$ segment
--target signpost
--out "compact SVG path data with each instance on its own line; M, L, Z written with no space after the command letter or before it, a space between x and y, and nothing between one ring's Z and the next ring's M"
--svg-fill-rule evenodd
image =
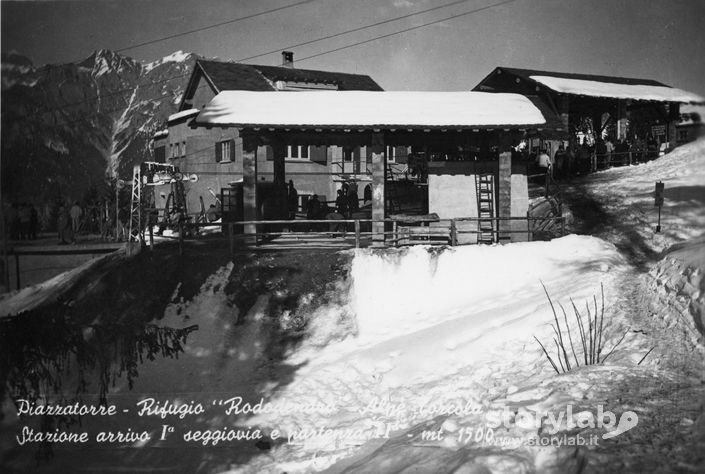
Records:
M661 208L664 202L664 182L658 181L655 185L655 204L658 208L658 222L656 228L656 233L660 232L661 228L660 222L661 214Z

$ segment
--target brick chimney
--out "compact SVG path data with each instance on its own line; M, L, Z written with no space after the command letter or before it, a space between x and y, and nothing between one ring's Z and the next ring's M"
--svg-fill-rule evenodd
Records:
M294 53L290 51L282 51L282 66L284 67L293 68L294 66Z

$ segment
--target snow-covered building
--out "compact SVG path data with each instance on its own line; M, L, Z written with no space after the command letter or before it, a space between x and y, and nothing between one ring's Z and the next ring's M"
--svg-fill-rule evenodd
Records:
M289 165L287 147L365 148L370 151L371 189L370 195L373 241L384 243L385 219L391 217L394 187L389 172L390 150L405 146L420 154L426 178L419 186L424 189L428 215L440 219L470 218L474 220L462 235L477 242L482 236L475 231L482 218L483 206L489 205L486 225L492 227L490 241L513 240L514 222L507 219L497 229L496 218L527 217L528 197L526 167L515 171L512 156L511 150L529 129L549 130L556 126L531 99L518 94L493 94L476 92L341 91L282 94L248 91L223 91L208 103L192 121L192 126L238 131L243 153L243 216L247 222L263 217L259 214L260 173L273 171L273 182L283 182ZM272 144L272 165L262 168L260 154L265 144ZM245 234L257 234L256 225L245 225ZM526 234L526 228L517 232Z
M705 136L705 121L702 120L705 118L705 105L699 105L687 104L680 107L680 119L676 125L677 143L682 144L696 140L698 137Z
M193 127L192 120L217 94L227 91L288 92L295 91L382 91L381 87L367 75L300 69L293 67L293 53L283 52L283 66L266 66L207 60L197 60L177 112L168 118L168 130L155 134L153 142L155 161L165 161L176 166L186 175L197 175L197 181L185 183L188 213L193 213L216 202L223 194L238 193L243 174L242 141L239 129L234 127ZM272 187L274 172L273 147L282 146L286 156L286 180L292 179L299 193L300 205L304 205L310 196L317 194L321 200L334 200L337 188L346 180L370 181L369 157L364 147L347 148L303 145L292 143L262 143L257 153L261 187ZM404 161L405 155L400 148L399 161Z
M570 141L577 131L584 130L587 118L592 126L592 133L598 137L610 135L612 140L653 138L659 145L673 146L677 143L676 126L680 118L679 105L705 102L703 97L653 80L543 71L505 67L497 67L472 90L488 92L513 92L542 100L553 113L558 116L563 124L562 130L557 136L543 135L550 147L552 140Z

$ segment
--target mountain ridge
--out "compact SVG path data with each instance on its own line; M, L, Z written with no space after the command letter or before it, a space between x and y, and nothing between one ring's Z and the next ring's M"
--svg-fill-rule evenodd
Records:
M129 179L133 165L151 158L150 143L152 135L165 124L168 117L176 111L194 64L199 57L195 54L178 51L155 61L145 63L107 49L99 49L83 60L71 63L35 66L30 59L16 52L2 53L2 180L3 196L13 201L48 202L57 198L80 200L95 189L107 186L107 180L118 178Z

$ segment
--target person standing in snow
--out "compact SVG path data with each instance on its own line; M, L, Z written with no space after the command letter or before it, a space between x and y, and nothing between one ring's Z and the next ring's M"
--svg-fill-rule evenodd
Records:
M296 213L298 209L298 193L294 185L293 180L289 180L288 187L287 195L288 211L288 218L293 221L296 217Z
M79 228L80 224L80 218L83 212L77 200L71 208L69 212L71 219L71 225L72 231L74 235L78 233Z
M595 146L595 161L591 171L596 171L605 167L607 152L607 148L605 142L601 139L597 139Z
M63 205L59 209L57 219L57 228L59 244L68 244L70 239L69 235L70 223L69 225L70 218L66 209Z
M37 234L39 223L39 216L37 210L33 204L29 204L30 216L28 237L31 240L37 240Z
M20 235L19 233L20 240L29 240L30 236L30 231L31 213L29 205L26 202L20 205L18 216L19 218Z
M563 143L560 143L559 147L554 156L555 170L555 178L561 178L563 177L566 159L567 158Z
M551 160L545 149L542 149L539 154L537 158L537 163L539 167L547 176L550 172L551 166Z
M606 141L605 142L607 164L607 168L611 167L613 154L615 150L615 146L609 138L608 137Z
M307 220L314 220L319 219L321 211L321 204L316 193L307 201ZM308 224L309 231L318 230L318 226L311 223Z
M347 218L348 204L348 198L344 194L343 188L337 191L336 206L336 212L343 216L343 218Z
M348 207L350 214L358 211L359 207L358 186L356 182L352 181L349 186L347 193Z

